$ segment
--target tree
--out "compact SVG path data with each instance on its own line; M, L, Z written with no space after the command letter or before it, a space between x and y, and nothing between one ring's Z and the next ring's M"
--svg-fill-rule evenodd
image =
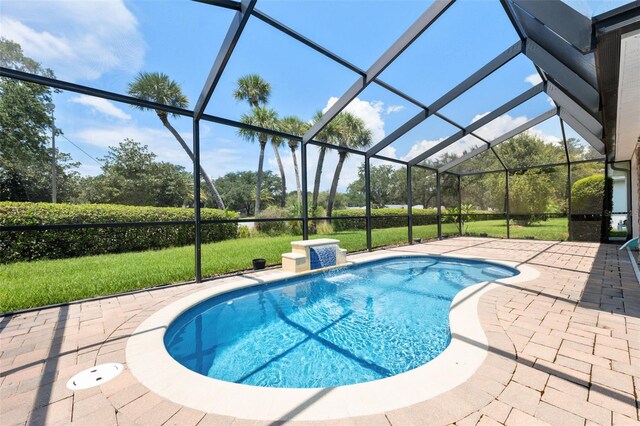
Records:
M402 204L406 203L406 173L404 168L396 168L387 164L370 167L370 176L371 186L370 195L373 208L384 208L385 205L392 204ZM358 169L358 178L348 186L347 191L349 198L348 205L357 206L361 206L365 204L365 186L364 165L360 165ZM353 204L355 199L357 204Z
M244 139L253 142L257 140L260 146L260 150L257 177L255 204L254 211L256 215L260 212L261 204L261 196L263 176L264 152L269 136L264 133L246 129L239 129L238 134ZM249 114L243 114L241 118L241 122L258 127L269 128L275 128L278 124L278 120L277 113L272 109L262 106L254 106Z
M318 206L318 197L320 190L321 177L327 148L323 146L320 146L314 181L314 186L312 196L312 204L311 211L315 216ZM326 142L336 144L339 137L339 133L334 119L330 121L325 126L316 136L316 139ZM323 114L321 111L318 111L313 118L313 122L316 122L322 118Z
M495 150L508 168L512 169L567 162L564 148L561 144L546 142L534 134L527 132L518 135L498 145ZM502 212L505 207L505 173L492 173L480 175L464 177L462 182L464 190L463 202L472 204L482 210L491 208ZM543 209L535 212L540 213L552 210L556 212L566 211L566 173L562 171L563 165L556 168L541 169L545 176L541 184L549 182L552 190L549 194ZM465 172L496 171L504 170L503 166L492 151L488 150L469 159L449 171L456 173ZM451 179L449 175L443 174L441 178L442 203L446 206L458 206L457 179ZM467 151L458 154L446 152L438 157L429 159L424 164L433 168L437 168L467 153ZM536 186L536 180L530 175L519 177L523 174L518 172L513 175L515 180L521 180L520 184L525 185L529 182ZM513 197L513 182L511 182L510 192ZM574 148L582 153L582 148ZM570 146L575 142L568 141ZM592 166L586 166L590 171Z
M463 172L473 172L488 171L505 170L492 150L487 150L475 156L452 168L451 171L456 173ZM466 150L463 154L467 154Z
M603 158L603 156L585 142L580 140L576 138L567 138L567 147L570 159L572 161L589 160Z
M280 120L280 127L282 131L294 135L301 136L309 129L310 125L306 122L302 121L299 117L293 116L288 116ZM302 192L300 180L300 176L296 153L299 141L293 138L288 140L288 145L291 151L293 161L296 180L297 196L297 201L299 205L301 204Z
M44 202L51 200L51 172L54 159L52 149L48 147L53 125L53 121L48 109L52 101L53 90L45 86L7 78L0 78L0 200ZM25 56L19 44L0 37L0 66L41 75L52 78L56 77L51 70L42 68L39 63ZM70 201L75 196L79 177L77 172L70 171L79 164L73 163L69 155L56 150L56 164L58 201ZM56 129L57 133L61 134L60 130Z
M257 173L253 171L229 172L216 180L216 184L227 203L228 208L232 210L237 211L246 216L254 215L255 195L255 189L257 185ZM278 195L281 184L279 177L269 170L262 173L262 183L261 198L262 202L275 199Z
M281 178L280 204L280 207L284 208L286 204L287 189L286 188L286 176L281 158L279 152L279 147L283 144L283 139L279 137L271 136L271 143L274 153L278 167ZM280 122L277 122L276 126L279 126Z
M163 73L153 72L141 72L128 86L128 93L137 98L179 108L186 108L189 103L188 98L183 94L182 89L178 83L167 75ZM168 119L169 115L167 112L157 109L155 112L162 123L170 132L178 142L194 164L195 164L193 152L176 129L172 126ZM225 209L224 203L213 181L206 172L200 163L199 166L201 175L214 198L217 206L221 209ZM135 106L138 108L146 111L148 108ZM170 115L177 117L174 113Z
M109 153L101 159L103 163L101 175L87 179L85 187L85 196L87 201L93 203L101 203L166 207L168 206L179 207L191 201L192 197L191 187L192 177L183 167L169 163L155 161L156 155L148 150L147 146L130 139L126 139L117 146L109 148Z
M424 208L435 207L435 200L437 195L436 186L436 173L433 171L419 167L414 167L412 170L412 198L414 204L422 204Z
M270 84L257 74L249 74L238 79L236 88L233 93L234 98L239 101L247 101L252 108L252 112L259 107L265 107L271 94L271 88ZM286 177L279 151L279 147L283 142L281 138L271 136L270 139L281 177L281 187L280 206L284 207L286 203ZM270 122L261 127L276 129L280 128L277 119L275 123ZM259 213L260 195L260 191L256 189L256 214ZM261 171L264 152L264 149L261 144L261 154L259 168ZM260 126L258 123L254 125Z
M336 193L334 201L334 211L345 208L348 204L347 195L340 193ZM322 191L319 195L319 205L323 205L327 203L330 195L329 191Z
M463 176L461 180L463 203L471 204L477 209L485 211L490 210L497 212L504 212L506 206L505 202L506 190L506 179L504 171L497 173L491 173L467 176Z
M514 173L510 175L509 190L509 202L510 210L513 214L516 223L527 226L541 219L536 213L545 213L549 204L553 191L553 182L549 173L543 169L530 169L523 172ZM522 213L522 217L517 215Z
M526 132L518 135L498 145L495 149L499 156L510 169L540 165L562 163L566 163L566 156L563 145L556 143L548 143L532 133Z
M267 104L271 93L271 88L270 84L257 74L250 74L239 78L237 82L237 86L233 93L234 98L239 101L247 101L251 107L254 107Z
M353 148L363 148L371 144L371 131L367 129L363 120L348 112L342 112L335 118L338 131L340 135L338 145L342 148L346 147ZM339 179L345 161L348 155L348 151L338 148L339 159L335 170L327 204L327 216L331 217Z

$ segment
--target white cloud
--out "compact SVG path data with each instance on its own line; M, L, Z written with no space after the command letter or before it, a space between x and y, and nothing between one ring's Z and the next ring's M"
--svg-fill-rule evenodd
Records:
M110 146L116 146L127 137L148 146L149 150L157 155L156 160L168 162L185 167L188 171L192 171L193 165L187 154L173 137L166 129L136 126L132 124L125 126L110 126L87 128L69 135L75 141L101 148L105 150ZM253 156L247 156L245 151L240 150L235 147L220 147L220 140L215 140L213 145L217 147L212 149L207 141L203 141L201 148L201 163L207 173L213 178L217 178L227 173L242 170L256 170L257 164ZM182 131L181 134L188 144L191 144L192 133ZM88 170L80 170L81 173L93 173Z
M397 159L397 152L396 148L391 146L388 146L384 148L378 153L379 155L395 159Z
M524 81L534 86L542 82L542 78L541 77L537 72L526 77ZM555 107L555 103L553 101L550 97L547 97L546 100L550 105Z
M453 154L460 155L473 149L481 145L485 145L483 142L476 138L469 136L461 139L439 151L430 157L430 159L435 159L446 154ZM446 138L442 138L435 140L422 140L413 145L408 153L402 158L404 161L408 161L422 154L444 140Z
M141 143L149 145L153 152L155 147L174 146L183 152L179 145L167 130L130 125L128 126L112 126L89 128L74 133L74 139L87 144L99 147L106 148L110 146L115 146L125 138L129 138ZM186 140L186 135L182 135Z
M473 133L490 142L495 139L523 124L530 120L525 116L521 116L513 117L507 114L500 117L490 122ZM459 155L466 151L467 152L479 146L483 145L483 142L472 136L467 136L450 145L430 158L435 158L446 153L453 153ZM421 140L415 143L407 155L401 158L406 161L414 158L441 142L444 138L436 140ZM532 128L528 132L548 143L560 143L560 138L554 135L549 134L537 128ZM472 123L487 115L487 113L477 115L472 119Z
M75 103L87 106L94 112L99 112L112 117L122 120L131 120L132 117L121 109L117 107L111 102L105 99L84 95L80 95L69 99L69 101Z
M445 153L449 153L457 155L461 155L466 152L468 152L483 145L487 146L485 143L474 137L470 136L464 138L440 151L437 156L444 155Z
M374 101L370 102L355 98L344 110L351 113L360 118L364 121L366 127L371 131L373 144L384 138L385 134L384 126L384 122L381 115L384 110L384 103L380 101ZM326 107L321 111L324 113L339 99L336 97L331 97L328 101Z
M534 86L542 82L542 79L538 73L534 73L526 77L524 81Z
M527 132L528 133L538 138L543 140L545 143L550 144L562 144L562 141L560 137L546 133L543 131L534 127Z
M524 116L513 117L507 114L495 119L483 126L474 133L488 141L490 141L527 122L528 118ZM472 119L472 123L486 115L486 113L481 115L477 115Z
M371 165L374 166L382 165L391 166L394 170L405 166L398 163L388 161L381 159L371 158ZM389 158L398 159L397 153L397 149L392 146L387 146L381 150L378 154Z
M188 156L178 143L167 130L130 125L126 126L114 126L87 128L74 133L71 136L72 140L82 143L105 149L111 146L116 146L126 138L132 139L135 141L148 146L149 150L157 155L157 161L165 161L181 165L190 170L193 166ZM185 140L189 140L192 134L182 134Z
M144 59L145 43L138 27L138 21L122 0L106 1L15 1L3 2L0 20L0 35L20 44L26 55L42 63L43 66L53 69L58 78L74 81L99 79L105 72L118 71L132 73L139 71Z
M521 116L513 117L507 114L497 118L481 128L477 131L475 133L486 140L491 141L525 123L530 120L525 116ZM561 139L557 136L546 133L543 131L534 127L534 128L528 130L527 132L541 139L547 143L559 143ZM472 123L481 118L486 114L474 116Z
M402 160L407 161L416 157L444 140L446 138L442 138L435 140L430 140L424 139L419 141L414 144L406 155L402 157Z
M399 112L405 109L405 106L399 105L391 105L386 108L385 113L388 114Z
M67 58L72 57L73 53L71 47L64 41L46 31L38 32L18 21L5 16L0 16L0 27L2 36L13 40L20 44L22 48L28 56L32 55L39 59L47 59L54 51L58 55Z

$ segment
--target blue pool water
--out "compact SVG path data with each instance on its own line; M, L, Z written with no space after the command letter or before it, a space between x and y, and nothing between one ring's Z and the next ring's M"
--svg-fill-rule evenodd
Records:
M203 375L230 382L269 387L310 388L327 387L366 382L391 376L413 369L430 361L443 351L450 343L449 314L451 301L459 291L473 284L517 275L518 270L489 263L449 258L412 256L394 258L345 267L240 290L218 296L200 303L179 316L169 327L164 338L165 346L173 358L186 367Z

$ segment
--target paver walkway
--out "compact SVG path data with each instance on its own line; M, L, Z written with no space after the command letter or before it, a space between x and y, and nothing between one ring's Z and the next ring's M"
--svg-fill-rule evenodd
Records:
M640 394L640 289L626 252L618 252L617 246L592 243L525 241L465 238L447 240L391 249L400 252L412 251L470 255L525 263L541 271L539 278L516 287L500 287L481 297L479 310L480 320L490 343L489 355L475 374L464 384L431 400L401 409L364 418L341 419L328 423L356 425L435 425L439 424L480 425L502 424L511 425L640 425L638 398ZM97 364L119 362L126 365L124 351L128 337L146 317L171 301L221 281L216 280L205 283L173 287L0 318L0 425L7 426L17 424L69 424L110 425L121 424L214 425L273 424L218 416L193 410L163 399L139 384L127 370L115 379L97 388L73 392L66 389L66 381L77 372Z

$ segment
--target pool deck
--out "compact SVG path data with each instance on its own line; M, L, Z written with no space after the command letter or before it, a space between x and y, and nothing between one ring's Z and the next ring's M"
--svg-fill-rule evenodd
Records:
M539 270L540 277L521 285L501 286L482 295L478 309L480 322L489 342L489 353L473 377L455 388L426 401L403 408L367 417L352 417L313 424L368 425L506 424L515 425L557 424L562 426L601 424L640 425L640 289L627 252L617 250L619 246L591 243L503 240L465 237L389 249L400 254L410 252L474 256L520 262ZM180 298L237 278L227 278L201 283L165 288L0 318L0 425L76 424L99 425L131 424L204 425L267 425L281 422L245 420L205 413L163 399L139 383L128 369L114 380L95 388L73 392L65 388L67 380L76 373L97 364L116 362L125 363L125 349L129 337L144 320L164 306ZM276 270L249 275L265 280L280 275ZM329 391L321 390L306 405L317 403ZM372 254L363 253L352 257L365 259Z

